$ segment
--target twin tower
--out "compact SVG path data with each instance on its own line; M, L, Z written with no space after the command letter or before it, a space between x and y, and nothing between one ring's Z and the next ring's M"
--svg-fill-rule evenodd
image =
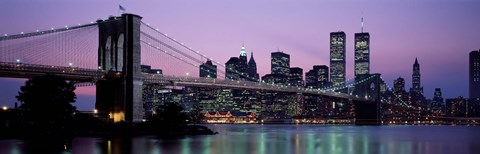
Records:
M130 122L137 122L142 120L144 115L142 99L142 86L143 84L141 70L141 56L140 33L141 17L133 14L123 14L119 17L111 17L106 20L97 20L99 31L98 66L98 70L108 72L106 76L98 81L96 87L96 102L95 107L98 112L98 116L102 118L112 120L115 122L125 121Z

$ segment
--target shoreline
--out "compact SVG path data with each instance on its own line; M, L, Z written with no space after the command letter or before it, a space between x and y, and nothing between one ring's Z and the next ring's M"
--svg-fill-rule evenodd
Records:
M60 137L62 138L77 137L81 136L86 137L123 137L146 136L155 136L161 138L173 138L189 136L206 135L214 135L218 133L205 126L201 125L188 125L178 129L160 129L140 127L133 128L121 127L110 129L100 129L80 130L61 128L42 128L42 129L33 131L33 129L25 127L23 128L4 128L0 129L0 139L31 139L41 137Z

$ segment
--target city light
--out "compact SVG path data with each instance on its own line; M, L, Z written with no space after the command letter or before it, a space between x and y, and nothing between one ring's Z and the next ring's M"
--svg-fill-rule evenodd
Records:
M3 106L2 108L4 111L8 110L8 107L7 106Z
M93 110L94 114L97 114L99 112L97 111L99 110L95 109Z

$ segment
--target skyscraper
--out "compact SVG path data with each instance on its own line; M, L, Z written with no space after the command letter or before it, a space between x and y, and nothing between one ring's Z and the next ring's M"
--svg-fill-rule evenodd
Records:
M405 99L406 101L408 96L406 91L405 90L405 82L404 78L400 77L399 76L396 80L395 78L393 85L394 85L393 89L393 93L395 97L393 98L396 103L405 103Z
M476 98L480 98L480 50L478 51L472 51L469 55L469 95L470 99Z
M238 66L239 62L239 58L237 57L231 57L225 64L225 79L234 80L239 80Z
M346 50L345 45L346 47L346 36L344 32L340 31L341 32L334 32L330 33L330 79L333 85L341 87L345 84L346 68L346 53L345 55Z
M441 89L439 88L435 88L434 96L432 101L431 108L434 113L434 114L439 115L443 112L443 100L444 102L442 95Z
M257 68L256 63L253 56L253 52L251 52L251 56L248 62L248 64L247 73L249 77L249 81L258 82L259 78L259 74L257 72Z
M394 80L394 87L393 91L398 95L399 92L401 92L405 91L405 82L403 78L399 77L398 78Z
M213 64L211 60L207 60L207 62L202 64L201 66L200 64L200 77L209 78L217 78L217 66Z
M247 71L248 66L247 61L247 55L246 50L243 44L240 51L240 52L238 64L238 70L240 74L239 74L240 79L247 80L248 80Z
M315 70L311 69L313 70L308 70L310 71L306 72L305 77L305 87L308 88L317 88L316 84L317 76Z
M369 74L370 66L370 37L369 33L365 33L363 32L361 33L355 33L355 56L354 65L355 73L354 71L355 76L360 75Z
M312 88L316 89L319 88L323 88L327 86L328 84L328 79L329 75L328 70L328 66L322 65L315 65L312 70L309 70L306 74L306 87L308 88Z
M416 57L415 62L413 65L412 83L412 87L411 91L418 93L423 95L423 87L421 87L421 79L420 70L420 66Z
M318 80L317 78L319 88L323 88L327 86L329 81L329 73L328 69L329 70L328 66L322 65L319 66L317 65L313 67L315 71L316 70L317 70Z
M302 87L304 86L303 81L303 69L298 67L293 67L291 68L290 69L290 74L288 78L289 81L288 81L291 86L295 86Z
M275 52L272 52L271 55L271 74L281 74L287 76L289 75L290 67L290 55L287 54L279 51Z

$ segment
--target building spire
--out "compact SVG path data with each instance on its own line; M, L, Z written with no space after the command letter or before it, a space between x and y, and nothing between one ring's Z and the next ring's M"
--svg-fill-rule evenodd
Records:
M247 56L246 50L243 42L242 43L242 48L241 46L240 56Z
M254 59L253 53L253 49L251 52L251 56L249 61L248 64L251 65L252 63L256 65L256 63Z
M418 61L416 56L415 60L415 64L418 64Z
M361 33L363 33L364 25L363 17L363 13L362 11L361 24Z

